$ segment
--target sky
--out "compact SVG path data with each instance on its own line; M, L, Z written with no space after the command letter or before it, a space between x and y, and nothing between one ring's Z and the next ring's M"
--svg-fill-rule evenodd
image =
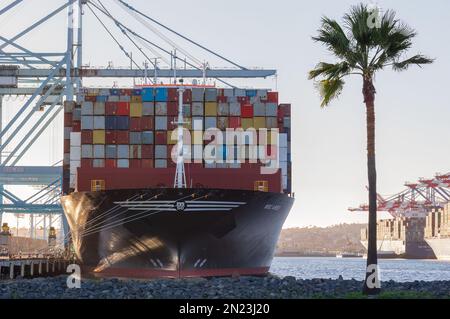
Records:
M361 79L356 77L347 80L343 94L326 109L320 109L320 100L313 83L307 79L307 73L320 61L335 61L324 48L310 39L315 35L323 15L339 20L356 1L305 1L283 0L275 2L267 0L189 1L173 0L169 2L128 0L130 4L171 27L242 65L278 69L278 77L250 82L234 81L238 85L277 89L282 103L292 103L292 136L293 188L296 200L284 227L325 226L342 223L364 222L368 219L366 213L351 213L346 209L367 202L367 183L365 141L365 112L361 90ZM363 1L377 4L383 9L395 9L398 17L419 32L410 54L422 53L437 59L434 64L422 68L414 67L400 74L387 69L376 75L377 155L378 189L384 196L402 191L404 181L414 181L421 177L430 177L438 172L445 173L450 171L450 111L448 93L448 73L450 69L450 41L444 41L450 19L450 1L436 0L430 4L417 0ZM116 66L126 66L130 63L87 8L84 17L84 63L93 66L106 66L111 61ZM26 0L17 8L0 18L0 35L10 37L64 2L63 0ZM18 42L35 51L64 51L66 37L66 13L62 12ZM61 159L62 139L62 117L59 117L30 150L27 157L21 161L20 165L41 165L52 164ZM103 4L119 19L150 38L152 34L118 7L114 0L103 0ZM197 51L191 45L182 45L201 60L206 59L215 67L230 66L223 62ZM4 124L17 112L18 102L5 101ZM133 55L137 61L143 61L136 49ZM12 2L1 0L0 7ZM116 32L118 39L124 38Z

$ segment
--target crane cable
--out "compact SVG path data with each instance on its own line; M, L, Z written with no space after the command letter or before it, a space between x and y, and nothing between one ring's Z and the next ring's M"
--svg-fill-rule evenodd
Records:
M142 54L153 66L156 70L157 68L157 66L152 60L137 44L129 35L125 29L123 28L116 22L116 25L120 30L129 40L129 41L133 43L133 44ZM100 0L97 0L106 12L109 18L110 17L111 18L112 17L110 13L103 4ZM149 81L153 82L152 80ZM157 54L154 55L157 56Z
M88 7L99 22L111 37L114 40L126 57L130 59L135 66L139 69L141 69L139 65L136 63L132 57L124 48L116 38L110 31L103 22L97 15L93 10L89 4L88 2L87 5Z
M129 28L112 16L108 16L108 15L103 9L99 8L96 4L91 1L90 2L90 3L105 15L125 29L135 37L135 38L140 39L145 42L153 46L169 55L172 53L167 50L147 39L133 30ZM187 61L185 61L179 57L175 57L179 60L194 68L194 69L201 70L201 68ZM214 78L220 82L232 88L236 88L236 86L221 79L216 77L212 77ZM169 65L170 65L170 63L164 59L162 58L163 61Z
M178 45L172 40L166 36L161 32L151 25L140 16L137 14L135 10L130 10L130 8L126 7L120 6L119 0L115 1L118 2L120 7L129 10L125 10L126 12L137 20L156 35L169 44L181 52L192 60L200 66L202 65L202 62L196 58L186 50L182 48L182 47Z
M118 1L119 2L125 7L131 11L133 11L138 14L157 24L162 27L189 42L214 55L235 66L243 70L246 70L246 68L222 56L215 52L196 42L183 35L168 27L161 23L136 9L122 0L116 0L116 2Z

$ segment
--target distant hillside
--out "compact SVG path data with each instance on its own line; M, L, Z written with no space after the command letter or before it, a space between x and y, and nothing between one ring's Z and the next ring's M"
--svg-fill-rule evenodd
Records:
M277 253L289 253L312 254L316 253L323 254L334 254L337 252L343 252L360 253L364 252L364 248L360 242L360 233L362 228L367 226L364 224L341 224L324 228L316 227L299 228L283 229L277 247Z

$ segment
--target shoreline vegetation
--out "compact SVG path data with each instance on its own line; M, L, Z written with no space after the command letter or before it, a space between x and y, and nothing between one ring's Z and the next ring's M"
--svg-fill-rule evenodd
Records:
M22 279L11 281L0 281L0 299L161 299L288 299L364 299L368 297L361 293L362 280L344 280L341 276L337 279L314 279L304 280L289 276L283 278L272 275L260 277L212 278L136 280L102 279L86 279L82 280L80 289L69 289L66 285L67 275L48 278ZM400 282L389 281L381 283L384 291L375 298L379 299L450 299L450 281L431 281Z
M368 224L344 224L346 223L327 227L316 227L288 228L282 230L277 245L276 256L283 257L295 256L296 257L333 257L339 253L364 254L366 251L360 241L361 235L361 229L365 228Z

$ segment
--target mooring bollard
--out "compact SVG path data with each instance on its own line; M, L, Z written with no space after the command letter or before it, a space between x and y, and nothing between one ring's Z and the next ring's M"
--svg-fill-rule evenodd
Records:
M14 263L10 263L10 279L14 279Z

